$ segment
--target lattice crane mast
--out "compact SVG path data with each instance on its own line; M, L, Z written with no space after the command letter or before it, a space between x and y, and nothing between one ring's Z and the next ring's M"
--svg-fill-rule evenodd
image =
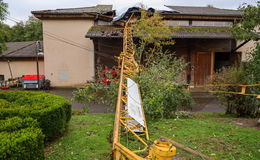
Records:
M133 15L133 14L125 24L123 40L123 52L121 52L118 59L120 70L120 77L116 109L115 118L113 136L113 160L123 160L127 159L140 160L170 160L176 153L176 148L169 142L164 142L157 140L151 145L149 147L149 136L143 108L142 107L140 94L137 84L135 89L135 83L131 78L138 76L139 72L139 68L138 64L135 60L134 56L135 54L133 42L133 34L132 29L130 25ZM122 126L127 132L131 132L135 138L137 138L144 146L144 150L132 151L120 143L120 132ZM138 110L143 119L141 120L134 117L136 116L131 116L129 101L133 100L129 92L129 87L133 87L133 90L138 90L138 92L135 97L136 107L131 109L133 109L138 112ZM149 153L147 157L143 158L135 153L148 151L146 150L149 149Z

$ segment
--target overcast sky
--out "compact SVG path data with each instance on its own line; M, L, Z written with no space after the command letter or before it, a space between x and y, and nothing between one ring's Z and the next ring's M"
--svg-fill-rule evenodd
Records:
M11 19L16 21L23 20L23 21L27 20L33 10L42 10L49 9L66 8L81 7L92 6L98 4L112 4L114 9L121 11L123 7L124 8L140 2L144 4L148 7L152 7L156 9L164 9L163 5L169 5L192 6L205 6L209 4L215 7L220 8L233 9L237 9L240 5L244 3L251 4L255 5L257 0L2 0L9 4L9 9L10 14L8 18L10 18L5 23L12 25L16 23L10 20Z

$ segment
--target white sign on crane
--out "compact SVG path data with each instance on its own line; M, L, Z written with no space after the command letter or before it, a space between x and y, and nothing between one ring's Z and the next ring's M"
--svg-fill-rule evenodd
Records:
M127 104L126 108L128 112L128 115L133 118L133 119L144 127L146 127L145 124L145 119L142 106L141 98L138 86L139 85L132 80L133 79L127 78Z

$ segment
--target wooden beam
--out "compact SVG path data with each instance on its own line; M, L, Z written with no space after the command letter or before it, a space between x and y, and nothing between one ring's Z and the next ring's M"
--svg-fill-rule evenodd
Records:
M89 14L83 13L85 14L46 14L34 13L34 16L39 19L94 19L96 16Z
M160 137L161 140L172 143L175 147L179 148L185 151L193 154L200 157L205 159L208 160L213 160L213 159L199 152L185 146L184 145L169 139L165 137Z
M214 73L214 69L215 61L215 53L213 50L211 53L211 77Z

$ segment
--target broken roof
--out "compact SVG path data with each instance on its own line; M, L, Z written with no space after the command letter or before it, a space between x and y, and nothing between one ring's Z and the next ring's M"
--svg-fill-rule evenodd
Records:
M242 16L243 12L238 10L224 9L217 8L209 6L204 7L188 6L167 6L166 4L166 7L170 8L174 13L175 14L195 15L200 15L217 16ZM170 13L169 11L168 13Z
M229 28L219 27L220 28L214 27L183 27L179 28L172 28L173 32L172 34L172 38L185 38L204 39L232 39L232 37L230 33ZM115 26L93 26L88 32L86 35L86 38L122 38L123 36L123 27Z
M36 41L29 41L25 42L8 42L7 44L8 50L4 51L0 58L5 58L3 57L10 58L29 58L36 57ZM40 44L40 48L43 48L43 44L41 40ZM43 57L43 55L39 55L39 57Z
M33 14L74 14L91 13L98 13L102 14L112 11L112 5L98 5L89 7L73 8L68 8L52 10L46 10L32 11Z
M77 18L84 19L98 19L106 21L111 21L112 19L115 15L115 10L112 10L112 5L95 5L97 6L88 7L74 8L70 8L51 10L44 10L34 11L30 12L35 15L34 16L40 19L47 19L51 18L56 19L79 19Z

